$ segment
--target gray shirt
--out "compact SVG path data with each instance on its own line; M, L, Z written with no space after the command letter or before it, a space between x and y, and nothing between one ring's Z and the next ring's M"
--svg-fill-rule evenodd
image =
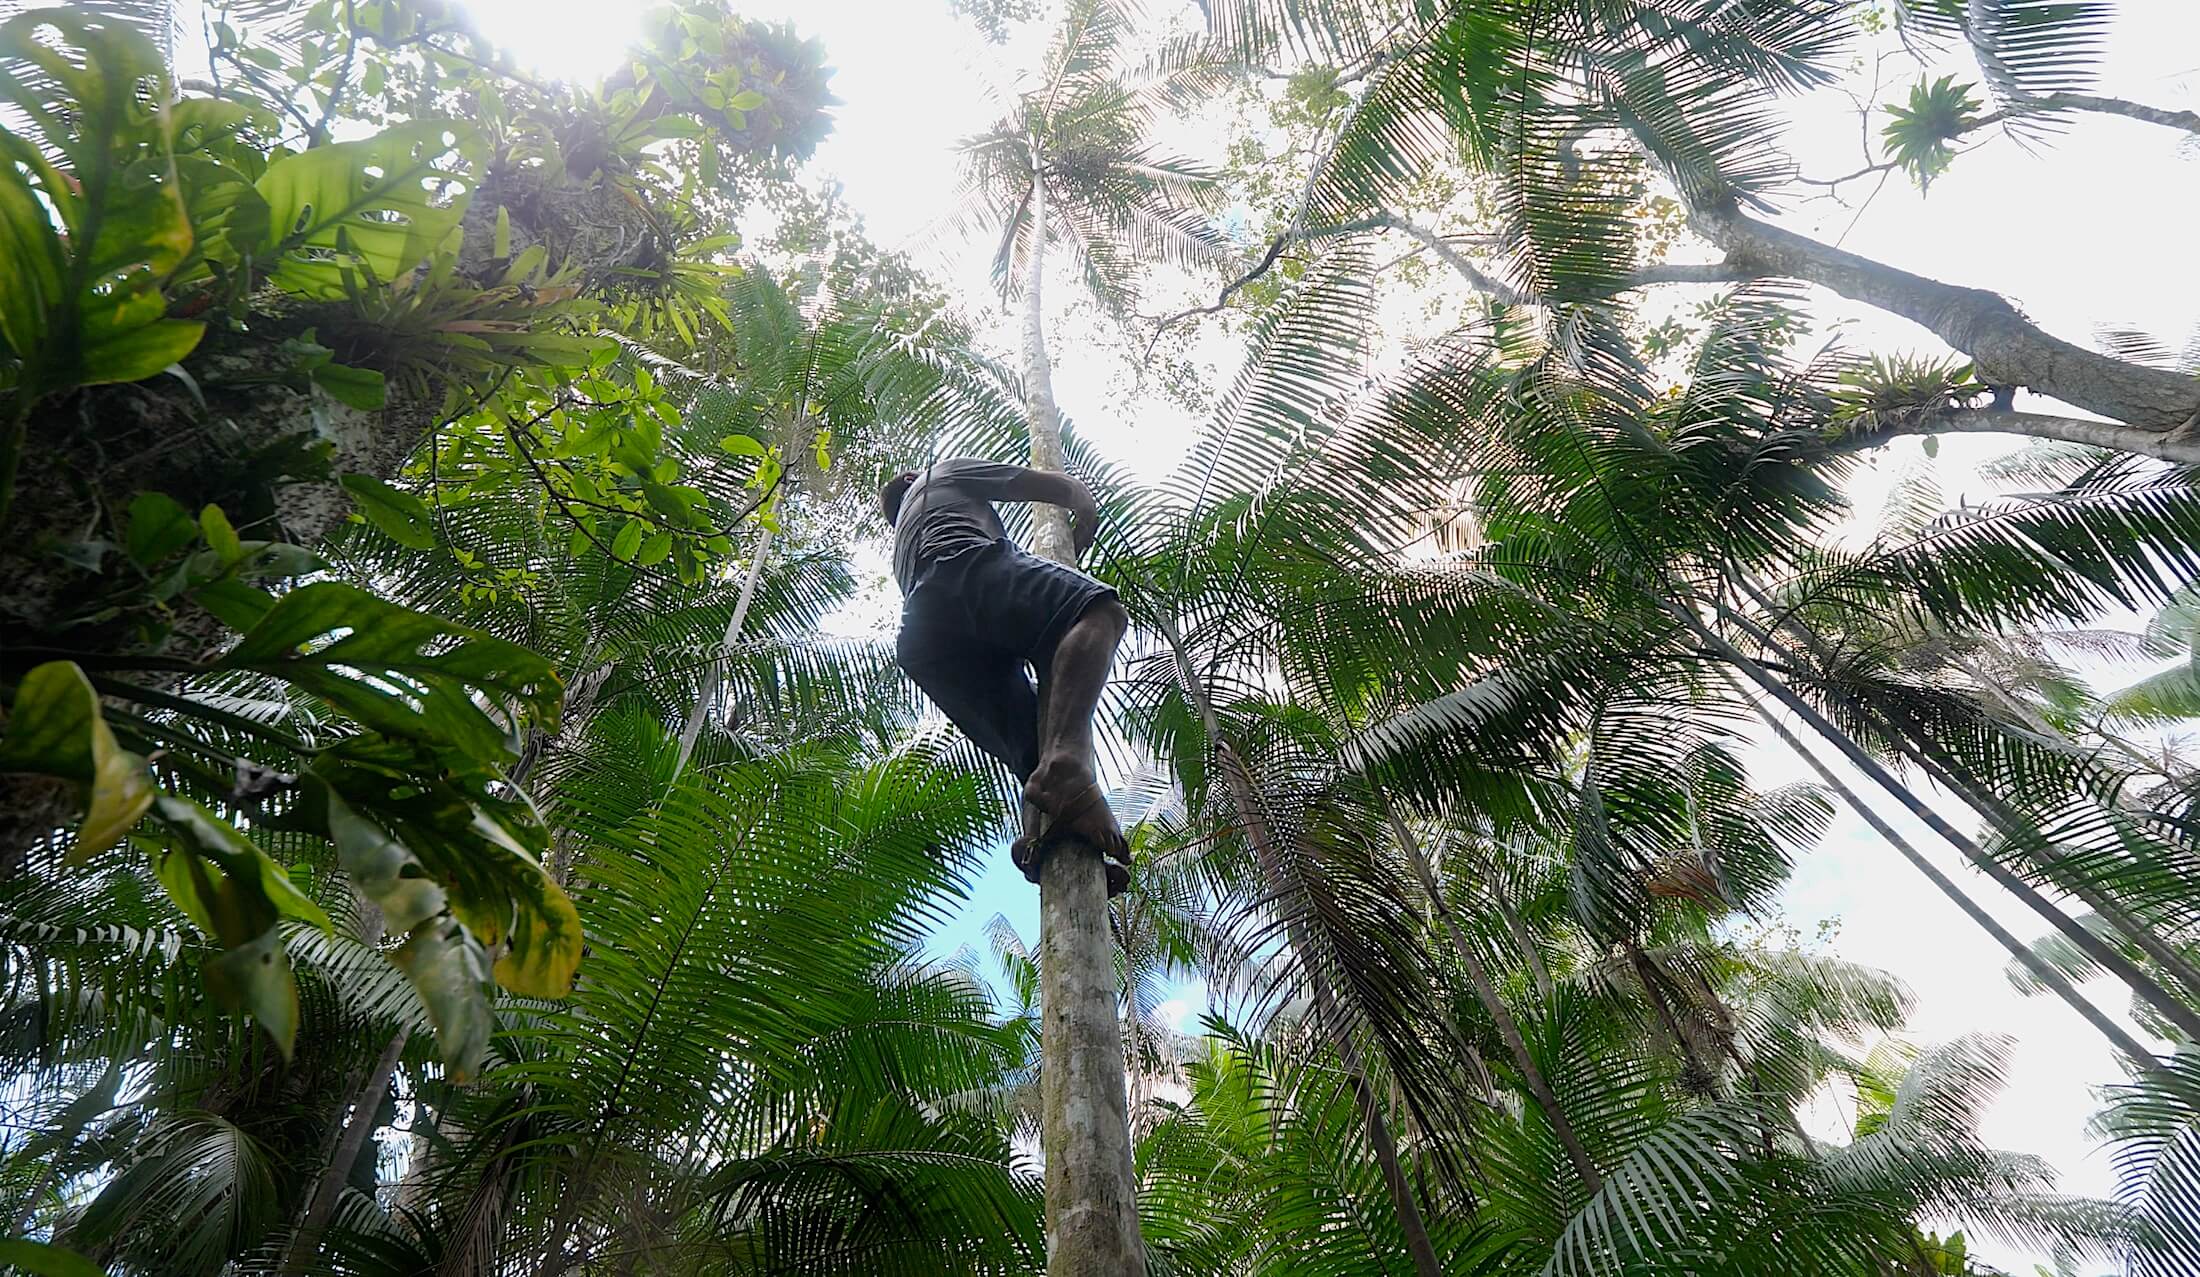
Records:
M1006 534L992 501L1004 495L1009 484L1025 473L1024 467L972 458L951 458L936 463L920 473L905 493L897 520L893 560L895 575L903 594L910 592L924 564L994 542Z

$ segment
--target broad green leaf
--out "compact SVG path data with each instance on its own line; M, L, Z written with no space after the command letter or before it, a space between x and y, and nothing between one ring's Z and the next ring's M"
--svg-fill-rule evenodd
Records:
M737 456L747 456L764 457L768 455L768 450L764 444L751 436L738 434L722 438L720 444L723 450Z
M282 678L347 713L372 730L458 749L473 760L499 760L510 755L509 728L495 722L474 697L552 715L558 704L559 686L554 667L540 656L491 635L392 604L352 585L321 581L291 591L223 657L217 668L254 670Z
M415 741L361 735L331 747L315 759L309 772L359 815L369 819L412 854L445 889L453 912L483 945L492 949L509 939L510 949L496 965L495 976L505 988L532 996L559 997L569 991L583 945L582 926L571 902L544 870L538 856L548 843L547 830L525 795L510 788L494 770L449 752L437 754Z
M354 262L375 280L392 281L421 262L459 225L465 211L466 195L439 204L435 188L449 181L471 187L473 166L460 154L471 145L474 130L459 121L421 120L393 127L372 138L311 148L273 162L255 185L269 208L269 237L264 248L284 254L271 277L281 288L308 296L332 299L343 297L342 270Z
M16 688L4 736L0 738L0 772L30 772L61 777L87 790L87 810L67 862L76 864L114 845L134 826L157 796L144 759L120 748L104 720L97 695L81 669L71 662L50 662L33 668Z
M163 794L157 802L159 820L182 840L184 852L213 862L234 890L242 894L233 899L225 898L204 901L214 936L229 947L239 943L280 917L311 924L325 933L333 933L333 924L325 912L298 888L285 869L235 827L192 800ZM273 912L263 920L262 907Z
M386 378L379 371L329 363L314 368L310 374L315 384L345 405L363 411L381 411L387 404Z
M610 547L612 555L616 558L628 561L634 560L640 549L645 533L644 523L638 519L628 519L615 536Z
M167 495L157 492L140 492L133 498L128 508L125 533L125 550L132 561L142 567L151 567L197 542L200 529L187 510Z
M382 911L386 928L392 934L403 934L448 909L446 894L413 853L374 822L358 814L334 792L328 793L329 830L337 850L339 865L363 894Z
M491 977L487 956L478 940L455 918L442 913L415 925L405 943L389 957L413 986L435 1028L442 1058L454 1081L467 1082L479 1070L493 1026L488 992Z
M636 561L643 566L654 566L666 560L671 554L675 540L670 532L660 531L648 537L643 543L638 553Z
M413 986L436 1029L442 1058L460 1082L477 1070L486 1050L491 1025L487 989L492 976L486 953L450 911L447 894L413 853L375 822L358 814L338 794L327 792L329 830L336 844L340 865L361 891L381 909L388 933L409 938L390 958Z
M433 549L438 542L432 513L424 500L368 475L348 474L341 477L341 484L355 499L362 514L377 528L392 539L410 548L424 550Z
M506 949L493 965L497 984L518 995L542 998L561 998L569 994L580 963L584 944L583 926L569 897L537 866L538 880L532 884L532 907L524 907L515 913L465 900L454 901L454 911L483 945L493 949L502 944Z
M202 509L199 522L207 543L224 567L242 560L244 553L243 545L235 529L219 506L209 504Z
M18 14L0 26L0 104L11 106L28 125L23 133L0 128L0 338L23 362L18 388L34 395L67 386L141 380L157 375L195 349L204 325L170 318L160 284L191 252L193 236L173 162L166 76L158 50L137 32L66 8Z
M191 591L191 599L225 625L239 631L247 630L258 623L274 607L275 597L267 591L232 576L210 582Z
M208 992L225 1007L249 1013L272 1038L287 1061L293 1052L299 1015L297 990L279 927L271 926L262 934L245 943L226 950L205 963L203 969Z
M74 1251L43 1243L19 1239L0 1240L0 1270L25 1274L29 1277L109 1277L105 1269Z
M161 796L156 812L174 839L154 852L155 875L176 905L224 950L203 966L208 992L227 1008L247 1012L261 1024L288 1060L293 1048L298 1018L297 993L279 927L283 917L307 922L328 933L334 929L326 914L297 888L283 868L235 828L195 802L172 796Z

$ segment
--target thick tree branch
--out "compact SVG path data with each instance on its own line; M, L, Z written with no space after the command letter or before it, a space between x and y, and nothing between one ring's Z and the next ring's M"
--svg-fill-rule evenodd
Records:
M1896 421L1877 421L1833 441L1833 447L1842 451L1874 448L1899 437L1960 433L2010 434L2096 446L2183 464L2200 465L2200 436L2181 432L2155 432L2119 423L2039 413L1957 409Z
M2200 135L2200 112L2161 108L2121 98L2075 93L2056 93L2028 100L2027 105L2039 110L2076 110L2118 115Z
M2077 111L2120 116L2200 135L2200 112L2162 108L2122 98L2076 93L2056 93L2024 99L2016 105L1976 118L1963 130L1966 135L1991 126L2062 111Z
M1843 296L1915 321L1973 360L1982 379L1994 385L2022 386L2152 433L2177 437L2200 416L2200 379L2107 356L2056 338L2036 326L2001 295L1916 275L1757 220L1730 208L1698 209L1690 219L1696 230L1727 253L1727 264L1763 275L1791 277L1820 285Z

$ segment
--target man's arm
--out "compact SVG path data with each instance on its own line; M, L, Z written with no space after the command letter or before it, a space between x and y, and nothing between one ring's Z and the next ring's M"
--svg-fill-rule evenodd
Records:
M1099 516L1096 500L1087 486L1076 478L1063 474L1003 464L989 474L958 477L957 482L967 490L988 499L1051 504L1065 509L1071 516L1075 545L1080 556L1090 547L1097 535Z

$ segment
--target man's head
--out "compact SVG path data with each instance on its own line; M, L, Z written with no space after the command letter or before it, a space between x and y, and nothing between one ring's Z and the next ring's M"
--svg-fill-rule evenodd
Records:
M902 471L882 486L879 493L882 512L890 526L896 524L904 496L917 477L917 471Z

